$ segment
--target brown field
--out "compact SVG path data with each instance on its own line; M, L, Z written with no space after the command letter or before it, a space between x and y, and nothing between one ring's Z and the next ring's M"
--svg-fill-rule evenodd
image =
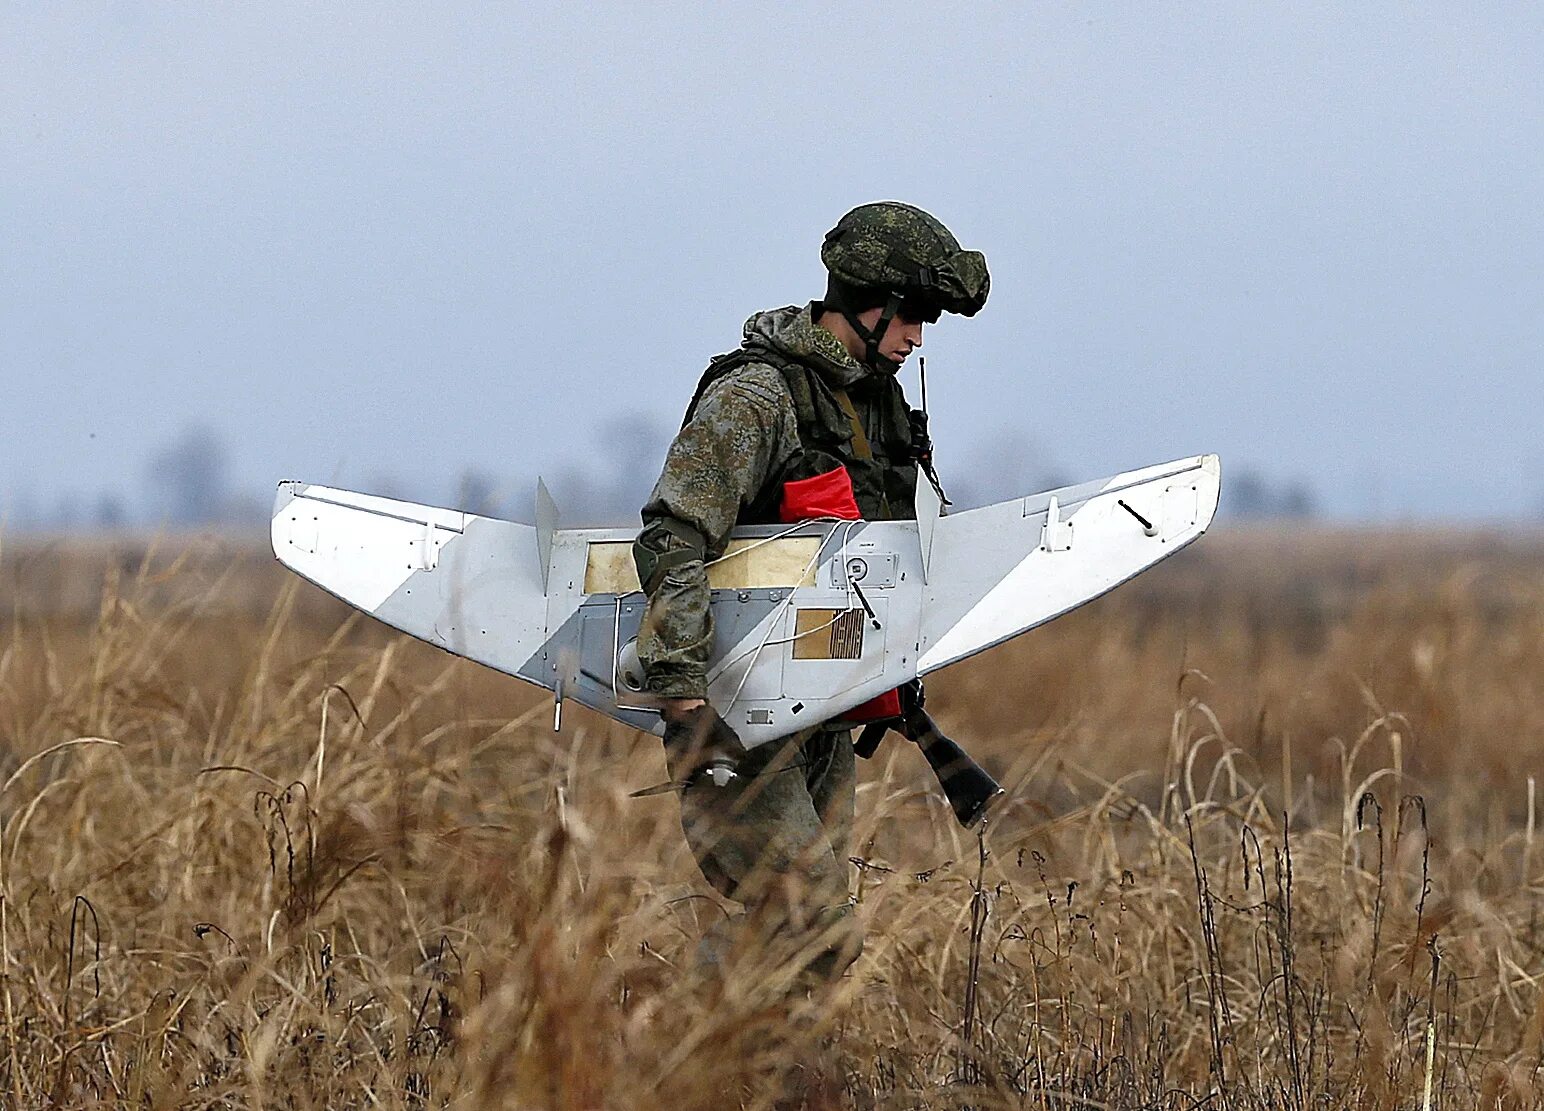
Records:
M690 975L694 939L720 908L684 851L673 797L627 798L665 777L657 742L573 709L554 735L549 702L529 688L395 635L286 576L259 550L214 542L10 544L0 555L0 1107L712 1108L793 1105L892 1108L1519 1108L1544 1106L1544 783L1544 536L1220 532L1103 601L930 680L930 709L1010 790L980 842L955 828L918 753L893 738L861 772L855 894L866 950L830 998L793 996L752 954L718 987Z

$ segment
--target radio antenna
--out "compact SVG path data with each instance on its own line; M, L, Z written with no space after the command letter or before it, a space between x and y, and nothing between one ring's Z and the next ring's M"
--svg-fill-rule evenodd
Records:
M928 413L925 364L925 356L919 356L919 375L921 399L921 410L910 410L914 456L918 465L935 490L942 506L953 504L945 493L934 467L932 457L932 443L928 428Z

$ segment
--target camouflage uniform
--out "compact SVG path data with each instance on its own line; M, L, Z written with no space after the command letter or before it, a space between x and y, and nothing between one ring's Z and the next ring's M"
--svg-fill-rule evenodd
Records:
M644 526L633 551L649 601L637 643L650 692L668 698L704 698L713 637L706 563L722 555L734 525L776 522L783 483L846 467L860 511L867 520L909 518L913 512L919 450L926 438L892 371L869 341L867 365L854 358L834 335L814 322L820 302L756 314L746 322L741 348L713 360L701 381L642 516ZM830 976L854 959L862 941L850 922L847 870L854 802L854 757L849 729L828 722L752 751L739 762L739 777L726 787L689 779L684 755L666 746L673 779L689 782L682 795L682 820L687 840L706 878L723 894L746 906L764 938L804 951L798 962ZM853 282L883 278L889 302L879 335L902 303L888 268L915 256L939 261L921 276L934 305L970 314L986 296L985 263L976 252L963 252L941 224L915 209L886 202L854 210L828 235L823 258L834 279L824 306L854 319ZM849 402L866 435L866 450L856 443L851 417L839 398ZM860 233L838 243L855 215L868 218ZM968 287L970 306L954 286ZM704 939L710 959L716 939Z
M655 580L638 642L651 693L678 698L704 697L713 633L705 561L721 556L734 525L775 522L782 483L847 465L865 519L911 516L916 470L907 408L896 379L858 364L832 334L813 323L813 306L780 308L749 318L740 350L712 361L642 515L645 525L637 544L641 578ZM855 773L850 731L820 724L779 744L757 747L741 762L739 779L726 788L698 782L683 791L682 818L688 842L707 879L722 893L756 910L770 933L805 940L829 930L813 962L821 971L836 972L856 955L857 938L836 924L845 915ZM860 460L852 447L852 425L830 389L844 389L863 425L875 458ZM795 899L785 897L770 889L793 876L799 883ZM670 750L672 777L685 779L680 754Z
M699 387L685 424L668 450L664 469L642 514L644 528L636 545L641 581L656 579L638 645L651 692L668 697L705 698L707 669L712 641L705 562L721 556L734 525L775 523L782 483L846 466L852 475L860 512L869 520L911 516L916 478L909 413L897 380L858 364L830 332L814 324L811 306L784 308L755 315L746 322L741 350L714 359ZM852 426L830 388L844 388L863 424L875 458L860 460L852 445Z

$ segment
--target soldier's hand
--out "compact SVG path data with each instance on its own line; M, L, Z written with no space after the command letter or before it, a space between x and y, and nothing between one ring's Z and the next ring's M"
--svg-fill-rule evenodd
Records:
M661 706L661 715L664 721L668 724L684 718L691 711L706 704L705 700L700 698L670 698L664 700Z
M688 784L707 779L717 786L724 786L737 777L736 766L747 751L731 727L704 701L693 708L681 712L672 718L667 717L663 739L673 767L681 769L675 773Z
M668 718L663 737L666 746L677 751L720 749L728 755L742 754L746 751L742 743L731 727L717 713L712 706L702 700L694 707Z

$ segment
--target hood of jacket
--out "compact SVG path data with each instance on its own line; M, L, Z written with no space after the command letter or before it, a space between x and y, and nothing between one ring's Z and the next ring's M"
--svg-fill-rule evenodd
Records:
M814 368L829 380L832 385L844 389L873 376L877 373L854 359L832 333L813 322L813 305L783 307L755 314L746 321L743 331L743 347L749 351L770 350L784 359L795 361Z

